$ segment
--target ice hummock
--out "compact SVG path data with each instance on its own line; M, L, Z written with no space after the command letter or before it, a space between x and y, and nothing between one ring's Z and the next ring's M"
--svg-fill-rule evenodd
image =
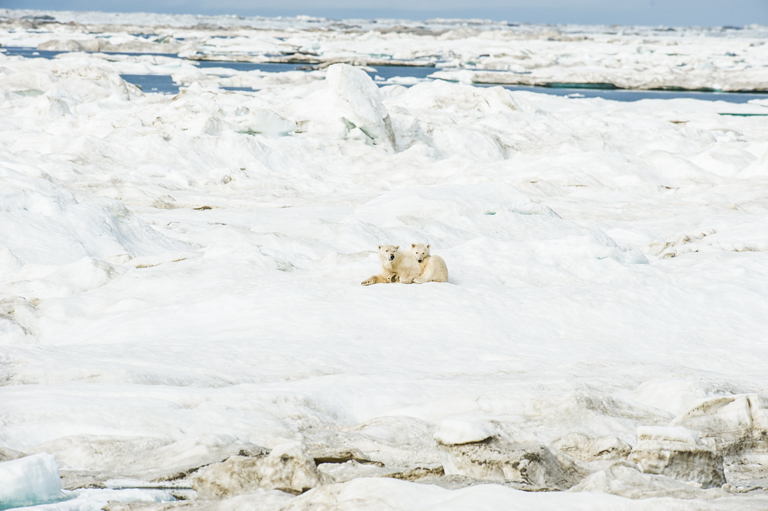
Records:
M493 431L482 425L467 421L446 419L441 422L435 434L435 438L437 441L447 445L457 445L482 441L494 435Z
M62 492L58 463L55 456L47 453L40 453L13 460L0 463L0 510L49 503L66 497Z

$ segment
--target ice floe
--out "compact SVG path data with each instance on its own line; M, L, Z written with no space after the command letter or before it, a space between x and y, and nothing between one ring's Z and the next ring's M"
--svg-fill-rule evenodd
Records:
M753 88L764 82L764 26L740 30L513 26L481 22L350 21L349 31L330 20L59 13L0 11L0 44L77 50L49 59L0 55L0 464L26 467L12 487L14 500L34 474L32 462L56 456L58 473L27 504L67 497L40 510L309 509L325 506L401 509L759 509L767 505L766 330L768 132L763 101L742 104L684 99L626 102L562 97L471 85L482 72L559 81L626 79L625 87L663 86ZM425 243L449 264L452 276L448 284L359 286L378 267L377 244ZM439 65L434 72L463 83L393 80L381 87L361 67L378 60ZM310 60L318 69L280 73L198 66L197 59ZM120 77L133 74L170 75L180 87L179 94L147 94Z

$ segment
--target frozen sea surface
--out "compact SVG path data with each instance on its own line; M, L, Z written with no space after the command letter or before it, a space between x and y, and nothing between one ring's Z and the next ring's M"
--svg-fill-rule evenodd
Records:
M0 39L4 46L33 47L43 51L77 51L156 55L177 55L196 61L224 61L263 63L298 63L324 69L336 62L368 67L387 66L436 67L432 77L461 82L527 86L594 85L624 89L768 92L768 55L764 46L768 40L768 29L764 26L698 28L570 26L533 25L477 20L431 20L424 22L401 20L329 20L321 18L255 18L159 15L155 14L85 13L0 10ZM179 76L178 83L192 83L197 78L188 74ZM243 78L257 84L258 74ZM156 71L130 74L169 74Z
M725 101L731 103L747 103L753 100L768 99L768 93L727 93L721 92L658 90L651 91L605 88L590 83L579 87L557 84L553 86L502 85L508 90L533 92L578 98L600 98L618 101L637 101L645 99L696 99L714 101ZM224 78L242 77L244 73L255 71L262 76L266 73L281 73L297 71L309 71L308 65L281 63L264 63L206 60L194 63L208 81ZM408 87L417 83L434 80L435 67L399 66L364 67L364 69L379 86L396 84ZM171 70L156 69L158 73L165 72L169 74L120 74L126 81L140 87L143 92L175 94L186 84L174 80ZM40 51L33 48L5 47L1 51L10 56L21 56L29 58L54 58L66 52ZM222 85L221 90L236 90L251 91L254 87L244 86L230 86ZM142 56L147 54L121 53L108 56L113 59ZM473 85L489 87L494 85L478 83ZM173 59L176 55L158 55Z
M378 86L368 73L344 64L278 73L197 66L173 56L113 54L87 49L50 59L0 55L0 465L42 453L56 455L63 489L78 497L39 509L130 509L213 509L679 509L764 509L768 504L768 376L765 370L768 297L768 102L759 99L743 104L687 99L648 99L632 102L566 97L440 81ZM450 267L449 283L359 286L379 269L377 244L427 243ZM52 13L63 23L38 25L17 11L7 13L0 44L30 46L63 36L96 41L94 32L74 30L67 16L115 30L114 15ZM748 47L765 36L754 26L740 35L692 30L663 37L720 52L709 40ZM120 75L169 75L185 86L177 95L145 94ZM130 16L132 35L140 24L156 34L191 26L189 19ZM241 48L253 48L263 31L241 35ZM274 20L280 30L316 20ZM648 37L655 30L632 28L625 37Z

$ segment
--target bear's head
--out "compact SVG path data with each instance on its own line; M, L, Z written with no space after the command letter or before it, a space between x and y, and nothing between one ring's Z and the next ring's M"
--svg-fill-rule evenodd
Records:
M396 257L399 246L387 245L379 245L378 247L380 256L383 260L390 261L394 261L395 257Z
M411 250L414 255L420 264L424 259L430 255L430 245L418 244L412 244Z

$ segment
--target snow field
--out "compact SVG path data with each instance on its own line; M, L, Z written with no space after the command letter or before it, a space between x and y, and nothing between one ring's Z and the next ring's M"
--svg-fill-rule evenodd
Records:
M0 57L0 318L1 446L25 452L56 454L68 490L124 477L165 484L178 480L201 487L204 472L223 489L210 506L377 506L397 509L529 507L533 509L751 509L766 504L760 490L742 496L737 489L762 488L765 410L766 242L766 130L763 118L724 116L720 113L763 113L764 106L681 100L621 104L602 100L577 100L440 82L377 88L361 70L333 65L322 80L296 77L254 93L232 93L196 83L174 97L144 94L119 79L122 63L80 53L51 61ZM446 284L359 286L378 269L377 244L428 243L448 264L452 280ZM511 459L529 452L541 453L540 479L511 478ZM282 455L318 487L297 497L276 493L298 470L283 472ZM237 496L238 470L253 474L266 486ZM556 471L570 492L520 492L551 483ZM167 490L130 490L145 500L170 500ZM467 468L480 458L489 469L480 475ZM720 474L731 487L707 487ZM337 452L344 449L360 452L347 459ZM456 472L443 476L449 458ZM505 483L468 487L485 480Z

